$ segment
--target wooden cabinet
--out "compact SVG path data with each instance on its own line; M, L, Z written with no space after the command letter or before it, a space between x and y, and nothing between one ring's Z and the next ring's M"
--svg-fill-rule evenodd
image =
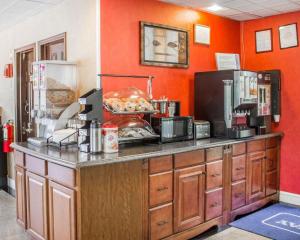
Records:
M222 189L218 189L208 192L206 192L206 196L205 215L205 220L208 221L212 219L217 217L222 216L223 200L223 189L221 188Z
M177 170L176 169L174 179L175 179L174 190L174 231L179 232L187 229L197 225L204 221L204 201L205 179L205 165L200 166L191 167L183 169Z
M49 180L49 228L50 240L75 240L76 238L75 202L75 191L53 182Z
M26 172L26 188L27 210L27 222L28 232L32 235L34 239L41 240L48 239L48 233L47 210L47 187L46 178L42 177L30 172Z
M22 168L18 166L16 166L15 185L16 183L16 200L17 220L19 224L25 228L26 228L26 199L25 192L26 194L25 187L25 170Z
M246 194L247 192L247 204L251 203L263 198L265 195L265 151L261 151L259 152L249 153L247 157L247 189Z
M171 203L170 204L164 205L150 210L150 239L153 240L158 240L166 237L171 235L173 232L173 207Z

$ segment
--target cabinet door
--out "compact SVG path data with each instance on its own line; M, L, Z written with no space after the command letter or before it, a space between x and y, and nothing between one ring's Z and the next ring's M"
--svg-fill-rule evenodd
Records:
M265 195L265 151L261 151L259 152L249 153L247 157L247 184L246 182L247 190L247 204L254 202L264 197Z
M205 178L205 166L202 165L178 170L175 171L174 199L174 231L179 232L200 224L204 221L204 200Z
M26 172L26 184L27 214L27 218L28 232L34 239L41 240L48 239L47 220L47 186L46 179L30 172Z
M15 185L16 183L16 210L17 220L19 224L25 228L26 228L26 205L25 186L25 171L23 168L16 166Z
M50 236L50 240L76 240L76 231L75 208L75 191L53 182L49 180L49 222Z

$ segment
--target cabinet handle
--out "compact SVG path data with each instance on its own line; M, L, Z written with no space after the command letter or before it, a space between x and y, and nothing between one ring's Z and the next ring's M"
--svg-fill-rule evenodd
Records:
M212 174L211 176L213 177L217 177L221 175L222 174Z
M158 227L159 226L162 226L168 223L169 222L164 220L162 221L157 222Z
M163 187L157 188L157 190L158 192L167 190L169 188L165 186Z
M220 204L217 202L216 202L212 204L211 203L210 208L218 207Z

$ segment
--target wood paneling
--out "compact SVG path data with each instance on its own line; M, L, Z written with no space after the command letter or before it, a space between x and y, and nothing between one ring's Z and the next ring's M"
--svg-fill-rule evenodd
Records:
M246 153L246 143L244 142L241 143L233 144L232 151L232 155L234 156L241 155Z
M223 183L223 160L211 163L208 163L206 167L207 168L206 175L207 175L206 182L206 189L209 190L216 188L222 187Z
M245 155L235 156L237 157L232 157L232 177L231 175L232 181L236 181L240 180L245 179L246 175L246 155L244 154Z
M273 148L277 147L278 143L278 138L276 137L272 137L274 138L267 138L266 141L266 148Z
M27 170L42 176L45 176L46 174L46 161L42 159L37 158L33 156L29 155L26 154L25 157L26 162L26 166Z
M16 173L15 179L16 195L16 211L17 221L22 227L27 228L26 211L26 197L25 178L25 170L22 168L18 166L15 167Z
M76 187L76 173L74 169L72 169L62 166L52 163L48 163L48 175L49 179L53 180L53 181L61 184L71 188Z
M266 170L267 172L275 170L277 167L277 148L270 148L272 149L267 149L266 152Z
M14 151L14 160L16 165L19 166L23 167L25 166L24 153L19 151Z
M145 205L143 203L144 193L143 172L143 161L138 160L122 163L110 164L85 168L80 168L80 197L78 209L80 209L80 234L79 238L82 240L89 239L120 239L124 240L143 239L144 228L142 225L144 217L144 209Z
M75 198L75 191L71 189L62 186L51 181L49 181L49 232L50 240L76 240L76 227Z
M174 157L174 162L175 168L181 168L190 166L203 163L205 160L205 154L204 150L197 150L199 151L194 151L183 153L176 154Z
M264 151L266 146L266 144L265 146L266 142L265 139L260 139L262 140L257 140L248 142L247 145L247 151L248 153L260 151Z
M236 209L245 205L246 203L246 183L245 181L241 181L232 184L232 197L231 195L232 210Z
M171 171L173 168L173 159L172 155L168 155L168 156L159 157L157 158L153 158L149 160L149 173L152 174L158 173L160 172Z
M191 167L183 169L176 170L174 174L175 183L174 188L174 232L179 232L195 226L203 222L204 220L204 202L205 166L204 165L200 166Z
M218 147L206 149L206 161L208 162L222 159L223 157L223 147L221 146L222 147Z
M149 180L149 187L150 207L153 207L158 205L161 204L169 202L173 200L173 172L168 172L166 173L157 174L153 175L150 175Z
M246 186L247 192L246 190L247 198L247 204L251 203L260 199L264 197L265 195L265 151L260 151L262 152L257 152L248 154L247 159L247 182Z
M206 193L206 203L205 212L206 212L205 216L205 220L207 221L220 216L222 215L223 205L223 189L218 189Z
M273 171L273 172L266 173L266 196L268 196L272 194L275 194L276 193L278 188L277 179L277 171Z
M171 235L173 232L173 206L172 204L168 204L156 208L151 210L150 211L150 239L153 240L158 240L166 237Z
M28 232L34 239L41 240L48 239L48 232L47 209L47 186L46 179L35 174L30 172L26 172L26 189L27 211L27 222Z

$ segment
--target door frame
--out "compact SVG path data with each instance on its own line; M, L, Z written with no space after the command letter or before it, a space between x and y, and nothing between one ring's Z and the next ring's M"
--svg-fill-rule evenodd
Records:
M36 52L37 45L36 43L32 43L16 49L14 51L14 98L16 102L15 103L15 110L14 114L15 118L15 124L14 122L15 128L15 141L18 141L20 137L20 118L19 120L20 112L20 82L21 78L20 77L19 60L22 53L28 51L33 50L34 59L36 62L37 56L37 50Z

